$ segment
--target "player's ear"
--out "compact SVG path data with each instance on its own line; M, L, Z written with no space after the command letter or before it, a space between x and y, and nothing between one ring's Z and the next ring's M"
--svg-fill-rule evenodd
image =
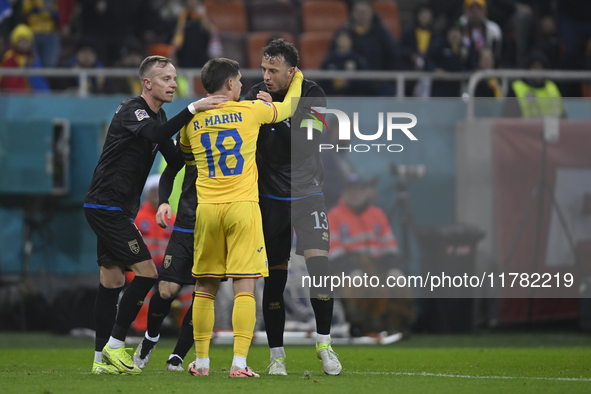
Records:
M290 67L288 73L288 74L290 78L294 76L295 72L295 67Z
M231 78L229 78L226 82L226 84L227 90L231 91L233 86L233 82Z

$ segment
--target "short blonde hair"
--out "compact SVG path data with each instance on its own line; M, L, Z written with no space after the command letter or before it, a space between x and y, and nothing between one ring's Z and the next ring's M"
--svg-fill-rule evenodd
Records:
M153 56L149 56L145 58L142 62L139 67L139 77L143 80L147 76L148 72L152 70L156 66L164 67L171 63L171 59L163 56L155 55Z

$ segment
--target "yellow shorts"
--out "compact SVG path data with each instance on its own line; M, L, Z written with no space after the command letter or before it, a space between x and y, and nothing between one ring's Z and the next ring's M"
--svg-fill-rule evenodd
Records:
M256 278L268 276L268 265L262 226L262 221L259 204L251 201L243 201L221 204L198 204L196 213L195 236L195 252L192 276L198 278L202 277L215 278Z

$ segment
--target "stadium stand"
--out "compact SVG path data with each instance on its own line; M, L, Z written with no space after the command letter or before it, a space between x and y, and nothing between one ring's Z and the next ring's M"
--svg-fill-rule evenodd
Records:
M261 61L263 53L263 49L269 42L272 38L281 37L285 38L289 42L294 42L294 36L288 32L276 31L278 32L254 32L249 34L247 39L248 61L249 68L258 69L261 67Z
M346 4L337 0L308 0L302 3L302 32L334 32L348 20L348 10Z
M399 12L398 6L395 1L387 0L380 0L372 2L373 9L379 14L382 19L383 24L387 27L397 40L400 39L401 34L401 30Z
M323 61L328 53L333 34L332 32L305 32L300 35L299 45L300 55L300 66L303 70L310 69L320 69Z
M147 50L148 55L152 56L155 55L161 56L170 57L173 51L173 49L172 45L161 43L156 43L148 45Z
M289 33L295 38L299 33L299 8L295 6L290 2L284 2L264 0L253 0L250 4L250 32L271 31L284 31Z
M230 32L221 31L219 35L223 50L223 56L238 61L241 67L246 67L248 64L248 58L246 52L246 34L242 33Z
M248 31L246 11L244 4L242 0L207 0L203 2L208 16L212 21L218 30L224 32L229 32L244 33Z

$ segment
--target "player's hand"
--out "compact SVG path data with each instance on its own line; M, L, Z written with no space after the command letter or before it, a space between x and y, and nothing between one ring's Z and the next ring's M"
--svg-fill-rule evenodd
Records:
M270 94L267 92L263 91L259 91L259 92L257 95L257 99L270 103L272 102L272 98Z
M196 111L200 112L212 109L216 109L223 108L219 105L228 101L228 97L224 95L215 95L213 96L209 96L205 98L199 100L192 103Z
M172 211L171 206L167 203L162 203L158 208L156 215L156 221L159 226L165 229L169 228L168 227L168 224L166 220L167 218L169 222L172 218Z

